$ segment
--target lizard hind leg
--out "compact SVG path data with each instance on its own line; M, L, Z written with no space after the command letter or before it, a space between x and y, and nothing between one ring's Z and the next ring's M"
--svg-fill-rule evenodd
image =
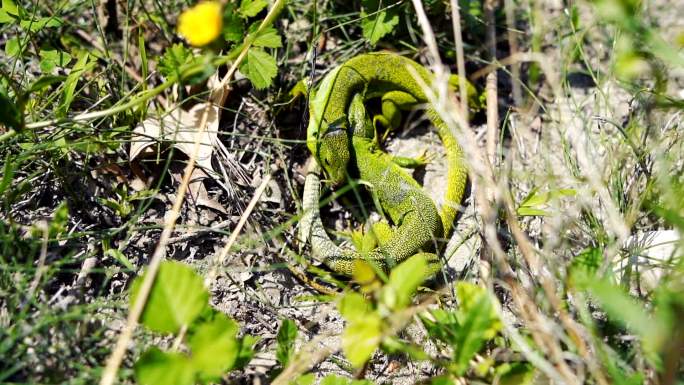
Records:
M395 130L401 126L402 111L410 109L418 103L416 97L404 91L390 91L382 95L381 101L382 103L382 113L373 117L373 125L376 130L383 129L384 133L379 142L384 142L391 131ZM399 166L405 168L417 168L422 167L428 164L432 157L427 151L417 157L392 156L392 161Z
M389 132L398 128L401 124L401 110L407 110L419 103L419 102L415 96L407 92L394 90L387 92L381 96L381 114L374 116L373 122L375 127L385 129L385 133L382 139L384 141Z

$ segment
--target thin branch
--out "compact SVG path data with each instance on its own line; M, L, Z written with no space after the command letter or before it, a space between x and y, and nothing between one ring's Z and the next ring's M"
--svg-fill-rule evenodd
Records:
M461 113L466 123L469 119L468 114L469 114L468 107L469 94L467 96L466 76L464 54L462 35L462 30L460 16L460 7L457 0L450 0L452 15L452 23L454 36L454 40L456 52L457 68L457 74L459 78L459 90L461 109Z

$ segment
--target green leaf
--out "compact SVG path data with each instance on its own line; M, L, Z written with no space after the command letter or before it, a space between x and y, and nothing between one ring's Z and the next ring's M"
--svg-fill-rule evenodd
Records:
M12 129L18 130L22 128L23 124L23 115L19 106L6 94L2 88L0 88L0 124Z
M240 343L240 349L236 360L234 365L234 369L238 369L243 367L247 365L254 355L254 346L260 339L258 336L244 335Z
M272 27L267 27L259 34L253 42L253 46L262 47L273 48L277 48L282 47L281 38L277 30Z
M391 33L399 22L399 7L393 7L388 10L382 10L381 5L387 5L377 0L363 0L364 9L361 13L362 18L361 23L363 36L373 45L374 45L387 34Z
M92 69L95 64L95 61L89 61L90 57L88 52L82 52L79 57L78 61L75 63L65 81L63 99L56 114L61 117L66 117L68 110L75 96L74 94L78 83L84 73Z
M240 70L252 83L256 89L263 89L271 85L273 79L277 73L277 66L275 58L259 48L251 48L248 52L247 56L240 66Z
M546 216L551 214L547 211L541 208L544 207L552 200L564 197L576 195L576 190L572 189L563 189L551 190L546 192L540 193L538 188L534 188L523 200L520 204L517 210L517 214L521 216Z
M154 331L170 333L176 333L184 325L190 325L208 304L209 293L204 286L202 278L191 268L183 263L172 261L164 261L160 266L141 319L143 324ZM132 284L131 307L135 303L144 275L137 278Z
M534 383L535 371L534 367L532 365L525 363L518 363L515 362L511 363L505 363L495 368L496 375L499 380L498 383L502 385L526 385Z
M456 366L456 371L458 375L463 375L468 368L469 362L482 347L486 341L492 339L500 329L501 325L492 304L490 296L486 289L480 287L466 282L459 282L457 286L457 296L461 306L457 314L459 325L454 342L454 359Z
M303 79L296 83L294 87L290 90L289 95L294 98L296 98L302 96L306 96L308 92L307 84L305 80Z
M135 365L135 372L136 382L141 385L158 385L162 384L169 385L190 385L194 384L195 373L191 364L187 357L178 353L166 353L154 347L145 352L138 360Z
M11 23L17 22L18 18L12 16L4 10L2 9L0 9L0 24Z
M360 318L348 322L342 337L342 347L345 355L354 367L361 367L368 360L379 345L381 341L381 328L382 322L380 317L376 312L371 312Z
M418 361L422 361L429 360L431 356L427 355L420 345L414 344L410 344L398 338L390 336L383 339L382 344L382 348L385 353L392 354L399 354L404 353L411 359Z
M54 17L45 17L36 19L22 20L20 22L20 27L32 33L36 33L45 28L52 28L59 27L64 23L61 19Z
M519 207L517 210L517 214L520 216L547 216L551 214L548 211L540 209L527 207Z
M654 355L666 342L668 338L669 328L665 326L669 323L662 317L653 317L646 309L646 305L627 294L620 286L613 284L606 279L595 279L587 282L588 288L594 297L595 297L611 319L618 322L634 333L639 336L651 360L658 359Z
M4 193L11 184L14 175L15 165L10 156L10 153L7 153L4 164L2 176L0 179L0 196L4 196Z
M124 253L117 249L112 248L105 250L104 255L109 256L113 258L123 265L127 269L131 271L135 271L136 269L135 265L126 257Z
M235 3L230 2L224 6L223 23L223 36L226 41L238 42L242 40L245 30L245 24L243 19L238 14Z
M178 43L168 47L167 47L159 61L157 67L161 74L167 78L174 74L178 73L181 66L190 63L193 59L193 55L190 49L189 49L183 44Z
M568 275L569 282L573 285L581 287L585 287L587 283L597 278L597 273L603 262L603 253L601 248L595 247L590 247L579 253L570 263Z
M30 93L37 92L54 84L59 83L65 81L66 76L61 76L47 75L41 77L34 82L30 87L28 92Z
M292 381L290 381L289 385L313 385L316 379L316 377L313 373L309 373L299 377Z
M20 15L20 10L17 5L13 0L2 0L2 6L0 9L8 15L19 17Z
M5 42L5 52L7 56L12 57L17 57L21 55L22 51L20 43L20 37L16 36L9 39Z
M468 369L468 365L473 356L481 349L485 342L495 337L501 326L489 294L484 288L469 283L461 282L457 286L457 297L459 301L459 307L457 311L448 311L441 309L436 309L431 312L432 319L423 318L423 323L431 336L452 345L453 350L453 371L460 376Z
M328 375L322 379L320 383L320 385L349 385L350 381L348 378L342 377L335 375Z
M381 298L385 305L394 310L398 310L403 308L410 304L413 295L421 283L427 278L428 270L428 266L425 254L420 253L411 257L396 267L391 271L388 284L383 287Z
M52 49L41 49L39 54L42 59L40 63L40 68L43 73L48 73L53 71L57 67L66 67L72 59L70 55L63 51Z
M368 380L351 380L351 379L331 374L323 378L320 383L322 385L373 385L373 382Z
M277 337L276 358L282 367L287 366L294 350L294 345L298 331L295 322L289 319L284 319L278 331Z
M189 339L189 344L192 354L192 363L194 367L199 373L202 380L209 381L218 381L222 375L231 369L235 363L240 349L240 341L236 338L238 331L238 326L236 322L230 319L222 313L216 311L213 319L202 323L197 327Z
M239 11L242 16L246 18L255 16L265 8L268 4L268 0L242 0Z
M343 351L354 367L361 367L370 357L377 348L380 343L381 337L381 318L376 312L372 310L370 305L362 295L356 292L347 292L340 301L338 305L340 313L346 318L348 322L343 334L342 342Z
M67 230L68 221L69 217L68 208L66 202L62 202L56 208L52 215L52 219L49 225L49 234L50 238L56 238Z
M363 296L356 292L348 292L340 301L338 307L341 315L349 321L351 322L363 319L370 311L370 306Z
M444 375L446 376L443 376L433 377L430 382L430 385L454 385L454 381L448 376Z

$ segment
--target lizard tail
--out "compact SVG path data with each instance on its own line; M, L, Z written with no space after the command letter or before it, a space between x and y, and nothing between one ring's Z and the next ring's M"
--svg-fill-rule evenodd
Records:
M320 196L320 179L319 175L320 167L313 161L306 177L302 199L302 205L303 213L300 221L298 237L300 244L304 244L310 241L311 245L311 252L314 259L323 263L332 270L338 273L350 276L353 274L355 261L359 259L364 259L361 255L353 250L343 248L334 243L326 232L321 220L319 204ZM380 267L384 269L384 265L382 260L376 256L377 261L375 261Z
M447 188L444 201L442 205L440 214L443 225L445 237L449 237L454 226L454 222L458 213L461 201L463 197L465 190L467 178L467 171L464 164L462 149L452 131L433 108L429 107L426 112L429 118L437 128L438 134L444 146L447 159L448 170L447 177Z

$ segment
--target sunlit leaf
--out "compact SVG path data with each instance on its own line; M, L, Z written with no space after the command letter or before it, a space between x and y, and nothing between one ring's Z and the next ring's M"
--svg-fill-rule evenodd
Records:
M294 350L294 345L298 330L294 321L288 319L284 319L281 324L276 337L277 344L276 351L276 359L283 368L287 365Z
M141 318L143 324L152 330L160 332L176 333L184 325L189 325L208 304L209 295L200 276L191 268L183 263L172 261L165 261L160 266ZM131 308L136 301L144 275L137 278L133 283L131 291Z
M243 62L240 66L240 70L252 83L255 88L259 89L263 89L267 87L271 84L273 79L277 74L277 66L275 58L259 48L251 48Z
M195 383L194 379L195 375L192 365L187 357L179 353L170 353L164 352L154 347L144 353L135 364L135 374L137 383L141 385L191 385Z
M200 378L209 381L215 381L219 380L221 376L232 368L237 358L241 344L237 338L238 326L236 322L230 319L222 313L214 312L213 319L203 322L197 327L189 338L189 345L191 349L193 366L199 373Z

